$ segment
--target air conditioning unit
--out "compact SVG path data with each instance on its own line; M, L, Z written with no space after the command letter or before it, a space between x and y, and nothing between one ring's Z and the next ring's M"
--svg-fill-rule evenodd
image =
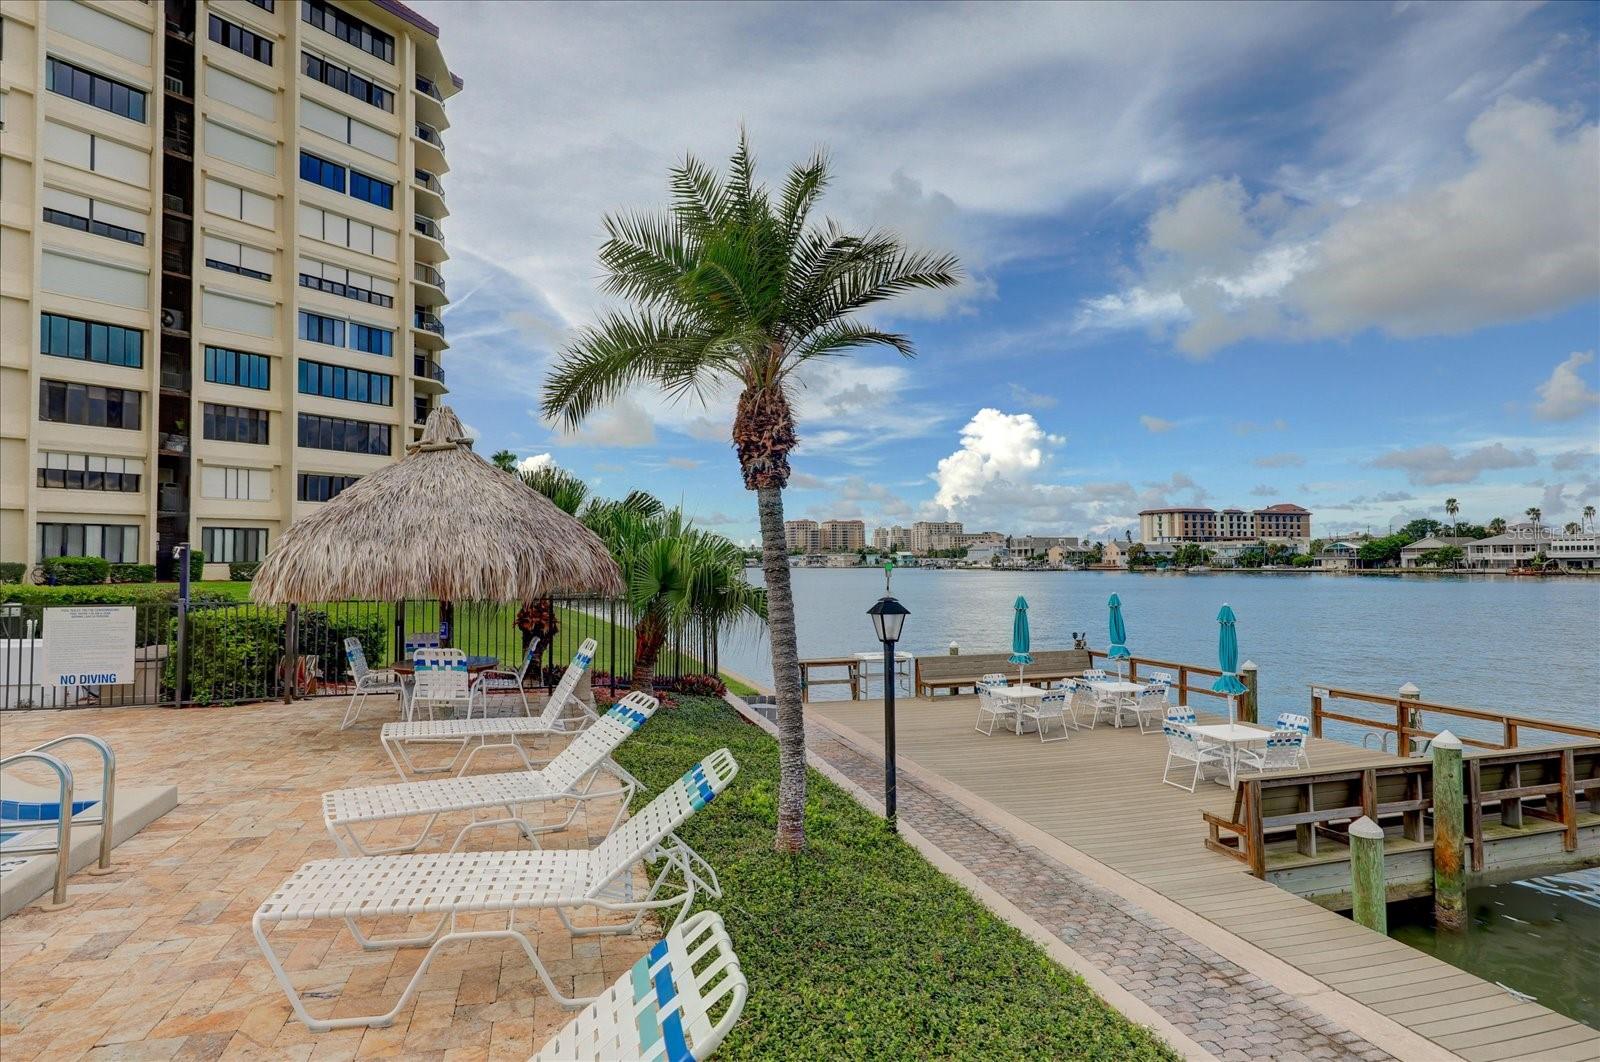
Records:
M175 309L163 309L161 316L162 328L178 331L184 331L186 327L186 316L184 311Z
M165 75L165 87L168 92L176 93L182 95L186 95L184 82L181 78L170 75Z
M163 193L165 207L169 210L186 213L186 205L183 197L179 195L171 193Z

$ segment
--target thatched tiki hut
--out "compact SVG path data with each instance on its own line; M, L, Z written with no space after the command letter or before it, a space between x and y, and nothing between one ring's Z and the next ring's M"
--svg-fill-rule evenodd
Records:
M400 461L361 478L313 514L294 522L270 551L252 582L251 598L268 604L302 604L349 599L362 600L521 603L541 598L589 594L615 596L624 592L619 568L598 536L517 479L476 455L453 409L441 406L430 415L422 435Z

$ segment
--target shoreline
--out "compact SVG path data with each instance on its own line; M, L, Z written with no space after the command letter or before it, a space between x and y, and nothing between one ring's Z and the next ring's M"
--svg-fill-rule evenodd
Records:
M1190 572L1178 569L1126 568L1021 568L947 567L918 565L896 567L896 571L916 570L971 574L1085 574L1186 575L1202 576L1224 574L1291 576L1312 575L1380 577L1426 577L1441 578L1486 577L1513 579L1553 579L1557 578L1588 579L1600 578L1600 568L1515 575L1506 571L1482 570L1387 569L1249 568L1212 568L1205 572ZM880 566L859 565L843 566L791 566L790 571L881 571ZM746 570L761 570L759 565L747 565Z

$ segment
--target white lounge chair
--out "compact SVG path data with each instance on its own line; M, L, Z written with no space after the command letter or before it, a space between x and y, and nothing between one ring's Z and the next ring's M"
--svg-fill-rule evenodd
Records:
M1032 703L1024 703L1018 710L1020 720L1034 720L1041 742L1065 740L1069 737L1068 730L1067 709L1068 695L1067 690L1052 690L1045 693ZM1061 733L1054 737L1046 737L1047 724L1052 721L1059 722Z
M659 699L636 691L623 698L595 723L572 739L565 750L541 769L343 789L323 794L324 823L342 855L375 855L415 851L427 839L440 814L503 808L506 817L475 820L462 827L455 844L473 829L515 824L537 846L536 834L565 829L585 802L619 796L619 805L610 829L615 829L640 783L610 759L615 749L649 719L659 705ZM427 815L427 821L414 841L384 848L368 848L354 832L358 825ZM572 807L564 820L536 827L516 812L520 805L570 800ZM602 768L615 777L620 785L596 791L593 787Z
M368 666L361 643L357 637L347 637L344 644L346 655L354 682L351 698L339 728L343 730L358 721L367 697L373 693L401 693L401 687L398 676L392 671L386 669L374 670Z
M1186 726L1169 721L1162 726L1168 747L1168 751L1163 773L1163 782L1193 793L1206 766L1214 766L1221 770L1226 770L1226 761L1224 755L1214 747L1200 745ZM1173 781L1170 777L1175 761L1182 770L1184 764L1192 765L1192 777L1189 786L1183 786L1180 781Z
M710 1057L737 1021L748 996L748 985L720 914L706 910L690 917L659 942L611 987L546 1043L531 1062L598 1062L617 1059L637 1059L646 1062L702 1061Z
M475 756L484 749L509 747L518 753L527 769L534 770L534 764L522 750L519 739L575 732L596 716L592 706L576 695L577 686L591 662L597 644L594 639L585 639L538 716L531 718L525 716L396 722L384 724L380 732L380 739L402 780L409 780L409 775L448 772L465 773ZM419 767L411 760L408 746L415 743L430 744L448 743L457 745L455 756L443 766Z
M527 935L514 924L517 912L553 909L572 935L633 932L648 911L678 907L673 926L681 922L699 891L722 895L714 870L673 832L726 788L739 769L729 750L720 749L698 764L593 849L438 853L327 859L307 863L285 880L257 910L251 923L255 938L297 1017L314 1031L361 1026L386 1027L408 1005L440 947L458 940L513 939L519 943L553 999L571 1008L591 1001L563 996ZM386 1013L354 1017L312 1017L268 939L270 925L316 919L342 919L363 949L429 947L395 1005ZM437 915L435 928L420 936L378 940L363 932L357 919ZM576 927L568 913L583 908L632 914L627 923ZM457 929L460 915L505 914L504 929ZM635 896L632 868L641 863L661 865L643 896Z

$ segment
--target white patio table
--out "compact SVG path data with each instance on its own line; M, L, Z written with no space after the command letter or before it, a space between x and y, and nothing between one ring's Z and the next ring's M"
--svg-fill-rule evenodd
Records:
M1087 684L1095 691L1099 700L1115 702L1121 698L1135 695L1145 687L1140 684L1123 680L1102 679L1100 680L1088 680ZM1118 728L1122 726L1122 711L1120 706L1114 716L1114 726Z
M867 683L871 676L882 672L883 652L879 651L858 652L853 655L860 661L859 667L861 698L867 698ZM905 651L895 651L894 669L898 688L910 693L911 669L915 654Z
M1013 702L1019 707L1027 701L1039 698L1049 691L1043 688L1025 684L992 687L990 695L1002 697ZM1037 724L1022 719L1019 711L1013 714L1014 720L1014 732L1018 735L1028 732ZM1025 723L1029 729L1025 731Z
M1215 743L1226 750L1225 759L1228 775L1228 784L1230 788L1236 787L1240 747L1265 740L1273 736L1273 731L1238 723L1205 725L1189 725L1188 729L1191 734Z

